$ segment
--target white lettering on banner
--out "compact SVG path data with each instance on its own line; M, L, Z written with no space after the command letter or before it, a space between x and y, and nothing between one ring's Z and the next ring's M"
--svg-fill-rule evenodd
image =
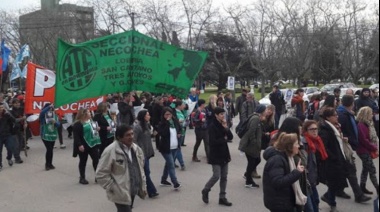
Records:
M36 68L36 77L34 89L34 97L43 97L45 89L47 89L52 88L55 84L55 79L56 77L54 72L50 70Z
M40 102L36 101L33 101L33 110L42 110L43 106L48 103L52 103L51 102L45 101L38 101Z
M93 101L89 101L77 103L67 104L60 107L59 109L65 112L66 111L77 111L82 108L96 109L94 108L96 108L98 104L97 105L96 101L92 100ZM52 103L51 102L45 101L33 101L33 110L42 110L43 106L48 103Z

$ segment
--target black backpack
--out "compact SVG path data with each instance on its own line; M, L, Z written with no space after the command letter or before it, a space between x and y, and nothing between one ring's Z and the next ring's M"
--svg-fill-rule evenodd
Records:
M250 115L247 119L242 122L238 122L240 123L236 126L235 131L235 132L241 140L242 136L243 137L248 130L249 120L250 122L251 117L252 117L256 114L251 114L253 115Z

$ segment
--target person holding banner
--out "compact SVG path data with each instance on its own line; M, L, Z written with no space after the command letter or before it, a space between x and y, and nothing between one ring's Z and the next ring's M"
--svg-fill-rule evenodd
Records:
M114 134L116 130L116 125L109 112L108 111L108 106L106 102L103 102L98 105L97 111L95 115L93 120L97 123L100 128L99 135L101 141L100 152L99 150L99 155L100 157L102 153L107 146L111 144L114 140Z
M49 103L45 104L39 115L40 121L40 127L41 137L44 144L46 148L46 152L45 157L46 161L45 166L45 170L48 171L55 168L52 163L53 157L53 151L55 143L58 137L58 128L60 124L58 120L57 116L54 111L54 105L53 105Z
M73 157L77 157L79 154L79 168L80 178L79 183L85 185L89 183L85 177L85 173L88 156L89 154L91 158L94 171L96 171L99 160L99 146L101 142L98 131L101 129L96 123L91 120L91 114L90 110L82 108L78 111L75 122L73 128L74 142L73 153Z

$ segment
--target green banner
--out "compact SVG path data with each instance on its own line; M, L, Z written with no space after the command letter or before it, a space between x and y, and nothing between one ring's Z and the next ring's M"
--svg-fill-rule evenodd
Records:
M207 57L207 53L185 50L154 39L135 31L128 31L123 33L103 37L90 41L79 44L72 45L60 40L58 42L58 59L55 96L55 106L60 106L80 100L117 92L125 92L135 90L145 91L157 93L169 93L181 97L185 97L197 76L202 68Z

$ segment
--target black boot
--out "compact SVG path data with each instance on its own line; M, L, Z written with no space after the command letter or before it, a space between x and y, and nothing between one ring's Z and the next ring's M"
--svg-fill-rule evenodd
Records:
M205 189L203 189L202 192L202 199L204 203L208 204L209 202L209 196L208 195L209 193L210 192Z
M374 193L366 189L366 184L361 184L360 186L362 191L363 191L364 194L367 194L372 195Z
M368 201L371 200L371 197L366 196L363 194L357 198L355 198L355 202L359 203L363 203Z
M232 206L232 203L230 202L225 198L220 198L219 201L220 206L221 205L228 206Z

